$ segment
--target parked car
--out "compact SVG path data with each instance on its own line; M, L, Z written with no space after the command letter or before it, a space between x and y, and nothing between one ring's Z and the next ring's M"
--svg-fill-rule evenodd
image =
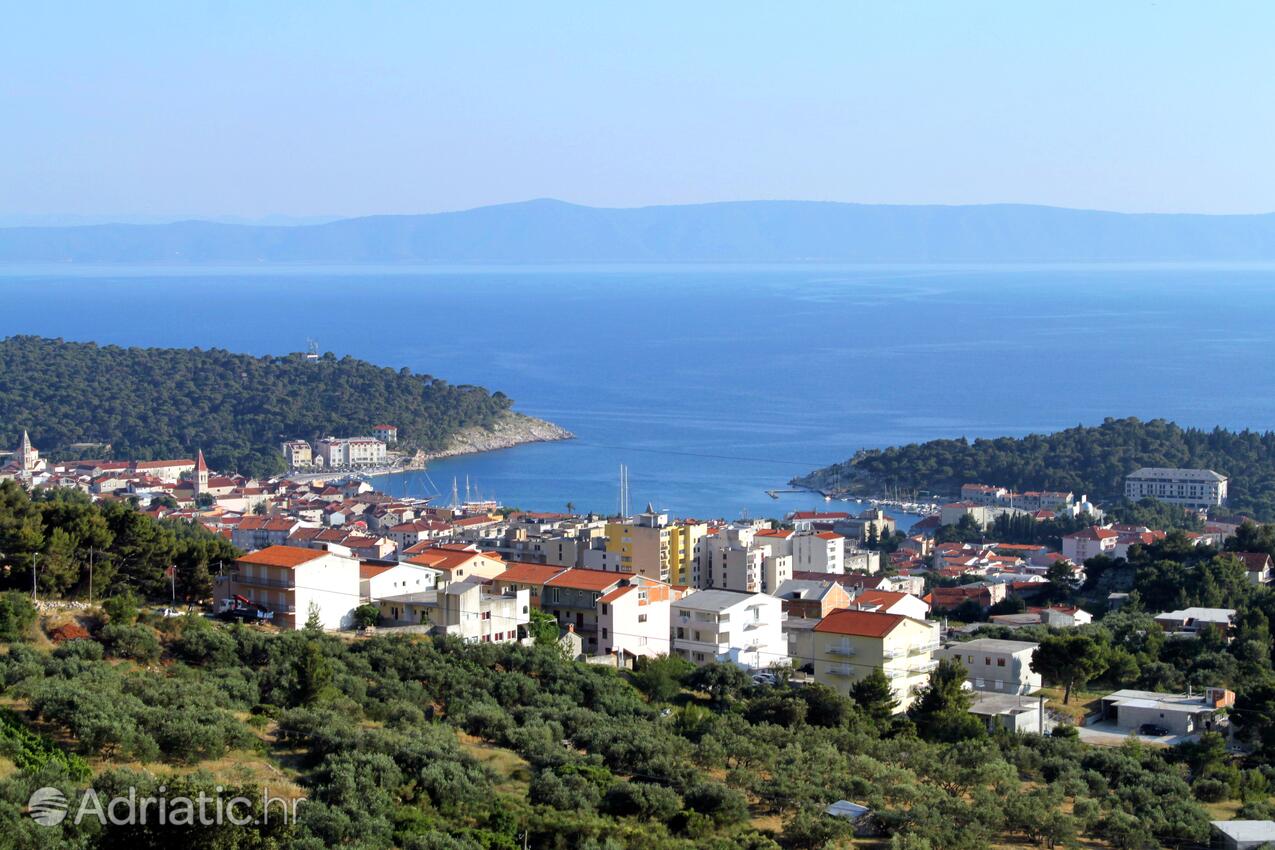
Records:
M1170 731L1166 728L1157 724L1147 723L1139 726L1139 733L1142 735L1159 737L1169 735Z

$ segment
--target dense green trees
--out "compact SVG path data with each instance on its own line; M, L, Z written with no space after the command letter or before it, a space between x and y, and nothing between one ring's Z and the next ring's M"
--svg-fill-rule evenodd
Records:
M201 447L213 468L253 475L283 472L280 441L366 433L375 423L390 422L398 426L400 443L407 448L440 448L459 427L490 424L512 405L505 395L466 385L454 386L433 377L326 354L316 363L302 356L256 357L218 350L121 348L18 335L0 343L0 445L16 445L23 428L29 429L34 444L47 453L70 454L74 443L111 443L115 457L145 459L191 456Z
M225 627L191 616L165 642L165 665L148 668L104 662L101 644L79 639L50 652L16 644L0 660L4 696L30 708L16 720L35 719L67 734L82 754L145 761L149 777L141 787L176 781L162 764L197 765L235 753L278 757L308 798L297 824L243 832L182 835L193 846L221 848L435 848L600 847L650 850L819 848L848 835L850 826L821 812L838 798L862 801L897 848L976 850L1013 837L1061 845L1080 835L1127 847L1179 844L1207 836L1207 815L1195 800L1225 790L1260 804L1262 776L1241 769L1209 743L1180 757L1134 746L1098 752L1073 739L993 735L964 720L960 665L946 664L907 718L870 711L824 687L756 686L717 667L687 679L716 698L664 687L685 675L685 665L652 662L645 695L614 670L566 661L555 646L465 645L450 639L379 637L352 643L303 631L271 636L250 626ZM37 782L73 788L76 783L52 765L0 779L0 828L23 837L29 820L11 800L25 800ZM44 832L39 847L173 847L161 830L109 829L99 835L69 827ZM479 763L457 732L478 736L516 763L499 776ZM272 723L274 745L260 742L243 717ZM107 770L92 781L104 791L120 787L124 774ZM760 832L751 819L761 815L782 826Z
M848 460L816 471L793 482L809 487L875 496L885 489L952 495L966 482L980 482L1028 490L1067 490L1115 505L1122 497L1124 476L1142 466L1210 468L1229 476L1229 508L1266 520L1275 519L1275 432L1185 429L1169 421L1107 418L1100 426L1078 426L1055 433L1017 438L938 440L883 449L861 450ZM1177 526L1190 522L1178 511L1124 505L1129 519L1148 518L1158 525Z
M32 495L11 480L0 482L0 587L29 591L34 570L40 594L101 599L126 592L152 597L169 597L174 585L179 599L190 601L208 598L219 565L231 562L238 554L228 541L197 524L181 521L159 521L139 511L130 502L91 502L85 494L74 490L41 490ZM173 566L176 576L168 576Z

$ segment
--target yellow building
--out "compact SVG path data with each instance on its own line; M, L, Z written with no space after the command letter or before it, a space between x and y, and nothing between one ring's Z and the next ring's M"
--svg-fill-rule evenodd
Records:
M698 523L670 523L667 514L656 512L649 503L646 511L628 522L609 522L606 526L607 552L619 556L619 570L639 574L649 578L678 585L689 584L693 565L698 557L699 544L706 531L706 525Z
M830 614L803 636L797 647L799 656L813 665L815 680L848 696L851 686L875 669L881 669L889 680L898 702L897 711L904 711L914 700L919 689L928 683L930 673L937 665L932 653L939 648L938 625L902 615L853 610L839 610Z

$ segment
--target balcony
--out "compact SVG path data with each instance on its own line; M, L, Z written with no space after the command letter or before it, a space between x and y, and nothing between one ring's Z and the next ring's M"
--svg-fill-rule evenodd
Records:
M826 647L826 652L829 654L847 657L853 656L857 654L857 650L854 646L847 644L833 644Z
M294 589L294 585L291 581L247 576L240 573L231 573L229 579L234 583L247 586L265 587L289 589Z
M843 677L854 677L855 671L851 665L845 664L835 664L828 667L828 674L832 676Z

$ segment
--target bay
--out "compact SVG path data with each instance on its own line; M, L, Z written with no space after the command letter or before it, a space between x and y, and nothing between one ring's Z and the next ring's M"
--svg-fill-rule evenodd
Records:
M0 269L1 331L128 345L218 347L257 354L299 352L314 338L321 349L506 392L521 411L551 420L575 432L579 439L436 461L426 472L379 478L378 487L395 494L449 493L453 478L477 494L529 509L615 511L619 464L629 465L632 501L695 517L769 516L825 503L813 494L765 494L799 473L849 457L856 449L943 437L1015 435L1099 422L1106 416L1166 417L1188 426L1269 429L1275 421L1275 377L1269 367L1275 336L1275 269L1269 266L1107 265L1025 266L770 266L91 268L68 266Z

